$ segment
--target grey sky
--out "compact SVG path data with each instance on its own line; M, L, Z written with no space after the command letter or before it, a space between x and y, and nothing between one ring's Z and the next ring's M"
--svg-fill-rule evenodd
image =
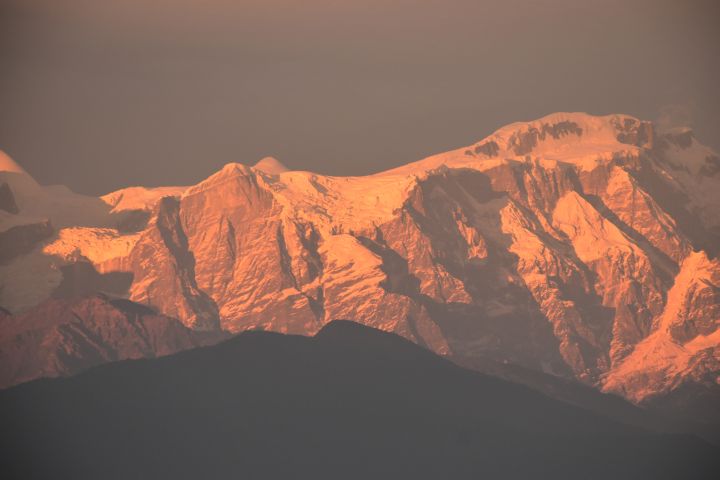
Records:
M274 155L290 167L340 175L370 173L479 140L507 122L532 119L556 111L585 111L598 114L620 112L665 122L691 123L702 142L720 148L720 57L719 8L711 1L655 0L457 1L191 0L0 0L0 146L42 183L63 183L80 192L102 193L128 185L190 184L198 181L232 160L251 164L264 155Z

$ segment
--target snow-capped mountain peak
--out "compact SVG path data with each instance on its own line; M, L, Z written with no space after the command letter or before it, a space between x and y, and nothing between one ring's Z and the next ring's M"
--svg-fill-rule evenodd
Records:
M222 328L232 332L253 328L311 334L333 319L350 319L400 334L439 353L492 359L573 378L638 401L669 393L686 382L713 383L719 370L718 317L709 317L720 303L716 255L720 242L720 177L717 156L686 131L658 132L653 124L627 115L594 116L582 113L556 113L534 121L510 124L472 145L429 157L404 166L366 176L340 177L288 170L275 159L265 158L252 167L233 162L187 190L124 189L97 200L110 216L139 210L146 213L132 232L86 224L60 233L0 268L0 305L14 312L52 295L65 279L60 268L82 259L102 275L124 274L132 278L125 295L199 330ZM672 359L682 358L685 366L670 377L661 376ZM695 281L692 272L702 264L703 279ZM666 328L681 309L685 319ZM43 291L29 300L25 290ZM669 343L679 350L665 356Z
M7 172L26 175L29 176L25 170L6 153L0 149L0 172Z
M278 175L285 172L290 171L287 167L274 157L268 156L258 161L253 167L254 169L273 175Z

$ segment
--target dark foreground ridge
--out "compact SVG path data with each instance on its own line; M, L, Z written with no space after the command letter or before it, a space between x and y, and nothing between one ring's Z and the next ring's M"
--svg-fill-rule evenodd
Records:
M711 478L718 470L718 449L694 437L654 433L615 422L550 398L525 387L466 370L399 337L349 322L332 322L314 338L250 331L220 344L151 360L126 361L101 366L71 378L37 380L0 393L0 478L105 479L156 478L580 478Z

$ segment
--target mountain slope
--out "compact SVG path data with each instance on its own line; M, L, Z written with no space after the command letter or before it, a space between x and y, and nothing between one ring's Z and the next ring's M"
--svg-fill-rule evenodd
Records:
M21 471L24 478L135 478L139 477L206 478L246 477L251 478L352 478L385 477L418 478L536 477L581 478L710 478L718 466L716 449L691 437L663 435L619 424L518 386L460 368L401 338L348 322L335 322L321 330L314 339L250 331L222 344L158 359L124 362L101 367L69 379L40 380L0 393L1 468L7 479Z
M63 280L56 266L79 261L90 263L101 275L121 272L133 276L125 295L199 330L225 329L233 333L255 328L312 335L332 319L347 318L399 334L440 354L491 359L570 378L642 403L687 385L709 387L718 380L718 265L715 259L720 241L720 158L686 131L657 132L653 124L624 115L594 116L578 113L557 113L535 121L510 124L478 143L366 177L329 177L310 172L288 171L277 161L265 159L254 167L230 163L206 180L163 199L150 194L134 230L81 228L49 240L0 269L0 304L13 311L23 310L53 293ZM694 258L703 258L702 283L686 281L700 265ZM101 237L114 246L112 255L98 255ZM677 326L665 328L681 303L684 312ZM672 366L680 357L687 360L676 373Z
M147 307L120 299L113 299L100 295L71 299L51 299L23 314L11 315L7 312L0 312L0 388L41 377L50 377L74 374L93 366L119 360L161 356L219 341L224 337L220 334L207 335L190 330L174 319L157 314Z

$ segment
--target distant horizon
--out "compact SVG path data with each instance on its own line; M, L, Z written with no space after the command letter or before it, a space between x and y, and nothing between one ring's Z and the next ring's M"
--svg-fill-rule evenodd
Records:
M481 141L491 136L500 129L515 123L527 123L540 120L552 115L561 114L581 114L596 117L603 117L611 115L624 115L634 117L641 121L652 121L646 119L620 112L605 114L597 114L586 112L555 111L533 119L516 120L500 126L486 135L464 145L455 146L443 151L434 152L409 161L404 163L358 175L334 175L319 171L300 168L288 168L284 160L273 155L266 155L254 160L242 161L230 161L222 164L206 175L181 185L165 183L123 185L107 192L93 193L72 190L78 193L93 196L101 196L128 188L139 187L151 188L172 187L188 187L200 182L230 164L240 164L253 167L267 159L272 159L280 164L280 166L290 171L307 172L327 176L365 176L372 175L428 158L450 151L462 148ZM31 177L35 178L13 155L0 148L0 153L5 153L13 163ZM690 128L696 137L696 133L692 127L681 125L674 125L664 129L679 128ZM45 183L39 182L43 185L51 186L56 185L65 185L60 183ZM652 122L657 126L658 120ZM697 139L700 143L704 143L701 139Z
M558 111L581 111L597 114L625 113L642 119L690 125L702 143L720 150L720 43L718 5L707 0L608 0L584 2L565 0L472 2L468 0L334 2L327 0L305 2L248 0L240 4L226 0L157 0L150 4L136 0L5 0L0 6L0 146L42 184L63 184L77 192L98 195L131 185L182 185L204 178L228 162L253 162L270 155L291 167L331 175L364 175L400 165L482 139L501 126Z

